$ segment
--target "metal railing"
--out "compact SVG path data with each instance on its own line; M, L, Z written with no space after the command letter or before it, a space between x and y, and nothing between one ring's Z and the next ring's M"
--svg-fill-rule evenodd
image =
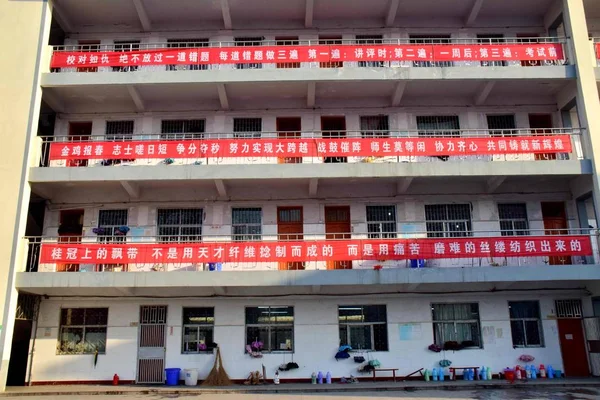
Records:
M537 60L509 61L484 60L440 61L423 60L419 61L405 60L401 61L385 60L371 60L367 58L363 61L307 62L299 62L267 60L226 64L214 63L207 64L200 61L177 65L137 65L116 67L112 66L79 66L52 68L50 72L117 72L194 70L198 71L246 69L278 69L350 68L427 67L477 66L482 67L520 67L569 65L567 50L567 39L554 37L509 37L496 39L474 38L450 38L446 39L434 38L429 39L420 37L416 38L377 39L377 43L367 43L360 39L340 39L331 44L325 39L299 40L293 42L277 40L262 40L258 46L256 41L216 41L201 43L194 49L213 49L220 48L235 49L241 52L246 48L267 47L285 49L314 46L356 46L377 48L377 46L442 46L462 45L503 47L513 45L561 44L563 49L563 57L555 60L535 61ZM154 43L133 43L130 49L124 50L123 44L99 44L95 45L81 44L53 46L53 52L83 52L91 54L106 52L122 52L126 55L128 51L189 50L189 42L158 42Z
M325 233L325 224L316 225L304 224L304 230L312 233L277 234L277 226L264 226L261 233L237 235L214 232L203 232L201 238L180 236L120 236L118 241L114 236L26 237L29 244L27 263L24 270L28 272L125 272L176 271L207 271L215 268L225 271L263 270L280 270L367 269L420 267L433 268L463 267L566 265L597 264L600 260L598 245L599 232L595 229L559 229L550 231L541 229L529 229L518 231L475 231L369 232ZM296 260L261 259L259 255L262 246L287 244L292 245L304 244L308 246L333 245L350 243L358 248L357 256L348 261L315 261L303 254ZM68 247L90 248L94 253L99 249L104 249L105 256L116 248L123 259L132 247L138 253L159 249L166 255L161 260L137 262L126 261L116 262L109 257L105 263L61 260L57 261L41 260L42 248L61 245L66 254ZM183 261L179 258L169 262L167 255L171 248L191 248L195 254L199 247L223 246L227 254L229 246L240 245L240 254L249 246L253 246L253 258L236 261L214 262L208 252L206 262ZM376 252L377 243L389 243L390 250L397 243L406 243L401 256L385 257L372 253L367 257L363 250L367 247ZM548 255L526 255L528 239L535 250L547 240L550 246ZM559 254L554 251L556 243L562 243L567 252L574 247L571 242L576 242L584 252ZM512 255L507 252L517 242L521 242L518 254ZM410 243L419 243L422 253L411 253ZM444 243L447 252L432 256L437 251L439 243ZM452 243L459 243L459 254L452 254ZM479 254L479 248L484 249L482 242L487 244L487 254ZM498 254L498 241L505 247L505 252ZM463 249L468 248L471 242L474 255ZM47 259L50 250L45 249Z
M494 161L522 161L584 159L581 143L581 135L585 129L573 128L561 128L531 129L522 129L469 129L453 130L357 131L324 132L318 131L296 132L293 138L291 132L273 132L185 133L177 134L173 133L157 134L134 133L119 141L114 136L109 139L105 135L93 136L52 136L38 137L40 144L40 167L93 167L123 165L135 165L142 166L172 164L179 165L277 164L320 163L398 163L463 161L467 160ZM438 141L464 139L466 144L469 139L498 139L505 140L507 146L514 140L523 138L549 137L567 135L570 139L571 153L552 151L547 153L522 151L518 154L507 154L498 148L498 154L482 151L481 155L420 156L415 154L399 155L382 155L369 148L359 156L352 156L352 151L346 156L278 156L274 151L273 156L252 155L252 143L271 143L272 148L281 143L287 150L286 145L292 141L311 143L312 139L325 140L335 140L362 141L368 147L371 139L379 141L384 145L389 138L389 147L393 151L394 141L413 139L415 147L422 139L434 139ZM220 140L229 146L232 142L239 144L240 153L244 145L248 146L248 156L233 157L226 146L220 146L218 151L207 150L206 156L187 156L187 151L175 157L169 155L159 158L139 155L133 150L137 144L182 143L192 144L197 149L210 146ZM95 146L110 144L118 143L123 155L120 159L106 159L96 155ZM77 144L80 158L62 159L51 152L51 146L61 146ZM125 151L130 142L131 151Z

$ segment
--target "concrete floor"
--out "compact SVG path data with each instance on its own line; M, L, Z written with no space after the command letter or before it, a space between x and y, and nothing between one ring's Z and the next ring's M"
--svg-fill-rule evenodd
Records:
M267 394L263 393L249 394L230 393L226 394L214 394L206 393L197 395L173 394L157 392L143 395L139 394L121 395L71 395L27 396L13 396L3 397L3 399L19 400L30 399L59 400L112 400L124 398L134 400L148 399L153 400L165 400L169 399L186 400L198 399L205 400L337 400L336 398L347 400L363 400L374 398L383 400L390 399L419 400L540 400L595 400L600 399L600 388L569 388L533 387L520 389L515 388L499 389L455 390L420 390L413 392L362 392L358 393L344 392L337 392L318 394L313 393L283 394Z

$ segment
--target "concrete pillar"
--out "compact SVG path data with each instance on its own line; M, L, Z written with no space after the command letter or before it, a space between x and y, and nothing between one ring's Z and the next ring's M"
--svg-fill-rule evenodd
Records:
M595 208L600 210L600 182L598 174L600 170L599 165L600 159L600 120L598 116L600 112L600 102L595 73L596 60L593 53L590 49L590 44L583 0L563 0L564 10L564 20L567 32L567 36L571 38L571 47L575 58L570 61L575 62L578 77L577 82L577 103L579 115L582 126L588 128L583 137L583 144L586 156L592 159L593 171L593 195ZM599 156L597 160L595 155Z

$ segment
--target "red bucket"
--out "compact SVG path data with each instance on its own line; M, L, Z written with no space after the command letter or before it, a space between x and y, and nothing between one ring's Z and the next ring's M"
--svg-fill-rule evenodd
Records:
M511 383L514 383L515 379L515 372L512 370L506 370L504 371L505 379Z

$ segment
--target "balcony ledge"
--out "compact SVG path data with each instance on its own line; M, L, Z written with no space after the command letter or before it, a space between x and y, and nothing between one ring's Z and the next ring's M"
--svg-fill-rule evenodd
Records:
M57 296L109 297L206 297L210 296L233 297L275 295L351 295L380 293L401 294L415 294L465 292L481 292L547 290L585 291L586 286L600 282L600 265L541 266L514 267L431 268L417 269L352 270L334 271L251 271L229 272L115 272L93 273L30 273L22 272L17 274L16 286L19 291L40 295Z

